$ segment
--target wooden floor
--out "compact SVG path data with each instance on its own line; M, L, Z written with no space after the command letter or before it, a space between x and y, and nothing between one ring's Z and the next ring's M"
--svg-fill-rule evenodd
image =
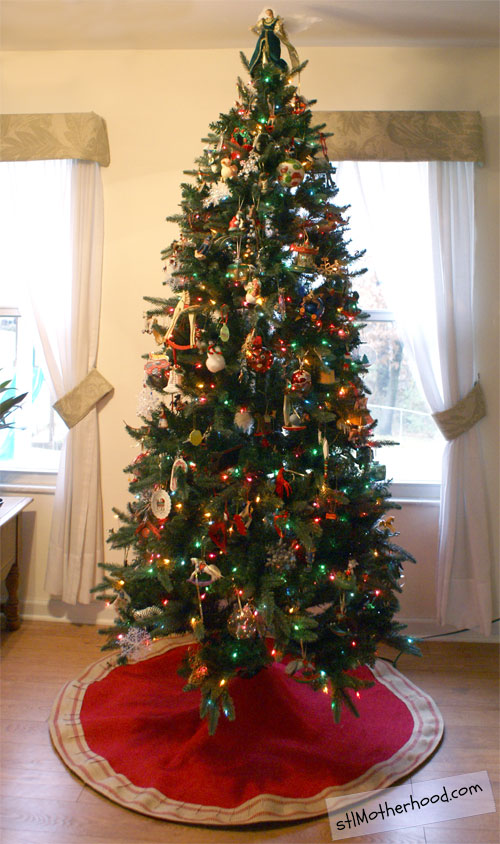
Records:
M87 787L66 769L53 749L48 734L47 721L53 700L63 684L101 656L99 639L95 627L24 621L20 630L2 634L2 763L1 767L2 811L0 838L2 844L148 844L152 842L183 844L231 844L235 842L267 842L320 844L332 840L327 818L292 824L228 829L195 827L155 820L121 808ZM492 784L497 807L499 802L498 685L498 648L494 645L464 644L449 641L423 643L424 658L400 657L398 668L436 701L445 721L445 738L435 754L411 777L414 782L486 770ZM355 844L499 844L498 814L487 814L413 828L346 839Z

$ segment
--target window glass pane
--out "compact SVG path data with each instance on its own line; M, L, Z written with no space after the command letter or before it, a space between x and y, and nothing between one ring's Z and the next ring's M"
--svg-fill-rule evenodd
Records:
M439 482L443 439L435 425L413 377L395 321L373 321L368 323L363 332L363 344L360 348L368 357L370 366L365 382L371 393L368 404L372 415L377 421L374 435L377 440L397 441L398 446L384 448L378 451L377 460L386 465L388 478L401 482Z
M32 342L33 338L27 318L20 315L12 317L0 317L0 357L2 364L2 380L12 379L12 388L6 396L24 393L29 393L10 419L14 427L0 431L0 462L3 469L39 471L57 470L59 455L67 429L65 425L52 408L48 386L44 378L42 369Z
M0 259L0 364L3 380L13 379L13 394L28 393L21 406L12 416L13 428L0 432L0 467L5 470L57 471L62 444L68 429L51 406L53 400L44 376L42 358L27 291L28 279L35 280L42 290L57 289L54 306L49 314L44 314L43 323L47 333L53 334L61 317L60 309L67 310L67 300L71 286L68 282L71 275L70 203L70 161L0 162L0 227L4 235Z
M380 448L376 458L387 467L387 478L400 482L418 482L441 483L441 460L444 440L433 420L426 402L414 377L391 311L383 279L377 271L375 260L369 249L370 235L366 228L370 217L363 205L367 200L361 185L351 174L351 168L341 166L336 176L339 192L335 200L337 205L350 205L344 216L349 222L350 249L352 253L366 250L359 262L359 268L366 268L366 272L353 279L353 285L360 295L359 305L364 311L373 312L362 332L363 344L360 349L371 363L365 382L371 393L368 403L372 415L378 422L374 436L379 441L387 440L398 442L397 446ZM402 267L402 282L407 277ZM394 214L401 214L401 209L394 209ZM387 219L387 227L391 228L391 220Z

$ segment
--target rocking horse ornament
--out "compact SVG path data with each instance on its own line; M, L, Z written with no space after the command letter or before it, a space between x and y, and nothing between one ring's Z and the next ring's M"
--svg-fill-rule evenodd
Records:
M189 291L184 291L173 312L171 322L164 337L164 342L174 350L187 350L196 348L196 313L200 308L196 305L191 305ZM187 343L179 344L175 339L174 333L179 319L184 314L188 314L189 330L189 338Z

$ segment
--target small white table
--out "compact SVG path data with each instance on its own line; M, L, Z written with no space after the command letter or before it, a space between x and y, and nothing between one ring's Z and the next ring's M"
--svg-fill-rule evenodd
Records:
M1 605L1 609L5 613L7 630L17 630L20 626L18 595L19 573L18 565L21 555L21 523L22 511L34 500L30 497L0 496L3 500L0 510L0 557L1 581L5 580L7 591L7 601Z

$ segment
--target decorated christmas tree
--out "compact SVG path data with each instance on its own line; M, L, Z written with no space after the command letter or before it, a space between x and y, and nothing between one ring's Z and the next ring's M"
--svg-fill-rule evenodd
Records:
M129 467L131 499L126 512L115 511L122 525L109 536L113 548L125 549L124 565L107 564L98 596L114 604L118 615L104 648L120 648L123 662L155 638L190 632L195 640L178 670L186 677L186 689L201 692L200 713L214 733L220 713L234 719L230 682L236 677L250 677L280 659L291 676L330 696L334 718L339 719L344 703L353 710L362 685L352 669L373 662L380 641L405 651L417 650L394 620L402 565L409 555L391 541L390 495L383 468L374 459L374 421L367 407L367 392L363 379L369 364L360 347L363 317L354 288L360 256L349 251L348 209L335 205L336 187L322 129L296 85L302 67L279 18L268 12L257 28L259 39L252 59L241 58L251 79L237 82L238 102L211 125L199 160L182 187L181 213L167 219L178 224L180 234L164 251L166 296L147 298L146 328L155 347L146 361L140 427L127 429L140 445L140 453ZM289 48L291 68L280 55L282 42Z

